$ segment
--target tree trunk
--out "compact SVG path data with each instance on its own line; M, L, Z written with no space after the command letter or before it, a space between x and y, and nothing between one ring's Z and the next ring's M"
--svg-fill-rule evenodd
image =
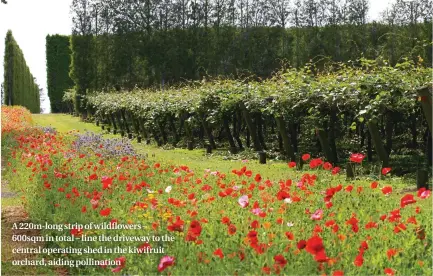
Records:
M292 145L293 145L293 150L296 154L298 151L298 125L294 123L290 123L289 126L290 133Z
M334 165L338 162L336 144L336 136L335 134L336 130L336 126L338 122L336 106L332 106L330 114L329 134L330 157L330 162L334 164Z
M177 146L175 145L179 142L179 138L174 121L174 117L172 116L169 117L169 122L171 130L172 134L173 132L174 143L173 141L173 146Z
M394 124L393 121L393 112L389 111L388 112L386 118L385 132L386 134L386 149L388 156L391 154L392 146L392 140Z
M216 146L213 135L212 136L212 131L208 125L208 124L204 115L202 115L202 123L204 132L208 138L209 142L213 149L216 149Z
M130 130L127 119L126 118L124 110L119 111L121 112L121 114L125 128L126 132L129 133L130 133Z
M234 138L236 141L238 145L239 149L241 149L242 151L243 147L242 142L240 138L241 127L242 119L240 114L238 115L239 112L236 111L233 115L233 126Z
M319 141L321 145L322 151L324 153L326 160L333 163L333 159L329 144L328 139L328 138L325 131L322 129L317 129L316 131Z
M279 116L279 117L274 118L276 119L277 126L278 128L282 139L284 151L285 156L291 161L295 161L295 157L294 152L292 148L291 142L285 125L287 125L286 124L283 118Z
M424 87L418 90L418 94L421 98L421 105L427 122L430 133L432 133L433 132L432 127L432 92L433 86L431 85L427 87Z
M266 150L266 146L264 137L263 132L263 121L262 117L260 113L256 113L258 114L255 114L256 123L257 127L257 132L258 138L262 148Z
M230 145L231 148L236 148L236 146L232 135L230 129L229 124L229 120L227 115L224 115L223 118L223 123L224 129L226 133L226 136Z
M161 122L159 123L158 124L159 128L162 138L163 143L166 144L167 144L167 136L164 128L165 124L165 122Z
M241 102L240 105L241 108L244 116L244 118L252 138L254 146L254 150L257 151L262 151L262 147L256 130L256 126L253 123L250 114L245 105Z
M367 135L367 159L370 163L371 162L373 161L372 156L372 141L370 132L368 132Z
M368 125L369 131L371 135L372 140L380 161L382 161L382 166L384 167L388 167L389 165L389 157L384 146L382 142L381 136L378 129L376 121L370 120L367 125Z

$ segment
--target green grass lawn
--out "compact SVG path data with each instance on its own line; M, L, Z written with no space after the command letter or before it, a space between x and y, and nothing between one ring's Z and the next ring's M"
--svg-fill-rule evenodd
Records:
M239 169L245 165L254 172L259 172L263 174L263 177L275 180L278 179L285 179L298 176L300 175L293 169L288 169L287 162L283 161L268 160L267 164L259 164L257 160L249 160L245 163L240 160L224 160L224 152L230 155L227 150L222 150L214 151L215 155L205 155L205 149L195 149L191 151L179 148L166 150L152 145L146 145L133 140L133 144L138 153L147 154L149 160L177 165L186 165L195 171L202 171L209 169L212 171L218 171L228 174L234 169ZM80 132L91 131L97 133L102 133L107 138L120 138L120 135L109 134L94 124L82 122L78 117L62 114L38 114L32 116L36 125L53 127L60 132L67 132L73 130L77 130ZM416 184L416 180L412 178L394 177L390 180L395 187L406 188L413 188ZM369 175L364 177L364 181L370 181L377 180L378 175ZM344 172L342 172L340 178L342 183L346 183ZM304 168L309 167L306 164Z

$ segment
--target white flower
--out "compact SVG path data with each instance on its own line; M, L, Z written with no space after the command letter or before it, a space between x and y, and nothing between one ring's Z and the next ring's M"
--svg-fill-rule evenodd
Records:
M290 227L294 226L294 223L290 222L289 223L288 221L287 226Z
M290 204L294 201L291 200L291 198L285 198L284 201L285 203Z
M167 186L169 187L166 187L165 191L166 193L170 193L172 189L172 186Z

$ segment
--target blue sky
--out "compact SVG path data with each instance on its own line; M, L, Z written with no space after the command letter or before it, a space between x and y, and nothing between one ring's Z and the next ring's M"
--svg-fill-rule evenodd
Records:
M0 4L0 56L3 61L4 51L4 40L7 30L10 29L23 52L28 66L33 75L37 79L37 83L44 89L44 93L46 93L46 78L45 39L47 34L70 34L71 30L71 19L69 11L71 0L8 0L8 5ZM385 9L389 3L395 2L395 0L370 0L369 20L373 20L378 18L381 11ZM50 108L48 99L41 104L46 113ZM0 67L0 83L3 82L3 62Z

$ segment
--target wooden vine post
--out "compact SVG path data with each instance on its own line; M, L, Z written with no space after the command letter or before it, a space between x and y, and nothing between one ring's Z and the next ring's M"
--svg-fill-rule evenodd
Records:
M332 156L329 144L328 139L326 132L322 129L316 129L317 136L318 136L321 147L326 159L331 162L334 162L334 158Z
M236 143L235 145L234 139L231 133L229 125L229 119L227 115L223 115L223 123L224 131L226 132L226 136L230 145L230 152L233 154L237 152Z
M387 152L383 144L378 127L377 126L377 122L373 119L367 123L367 124L372 140L373 144L378 155L379 159L382 163L382 167L388 167L389 165L389 157Z
M206 120L206 117L203 113L202 116L202 123L203 129L205 133L208 138L210 145L213 149L216 149L216 144L214 140L214 138L212 134L212 131L208 124Z
M277 126L279 130L283 142L283 146L286 157L290 159L290 161L295 161L295 155L292 147L291 142L289 138L287 130L285 126L285 122L283 118L281 116L277 116L276 118L275 116Z
M240 105L244 118L252 138L254 146L254 150L258 152L262 151L261 143L260 143L257 132L255 126L252 121L251 117L248 110L244 104L245 103L241 102Z
M431 86L427 86L420 88L417 92L419 97L421 97L421 105L431 134L432 132L432 101L433 85L429 85Z
M431 143L432 135L432 115L433 117L432 110L432 101L433 85L429 85L418 89L417 93L420 98L421 96L421 101L420 101L422 109L429 128L430 132L428 143ZM428 172L423 169L417 169L417 189L424 188L428 188ZM428 152L426 153L429 164L431 161L430 157L432 153ZM428 147L427 151L431 150Z

